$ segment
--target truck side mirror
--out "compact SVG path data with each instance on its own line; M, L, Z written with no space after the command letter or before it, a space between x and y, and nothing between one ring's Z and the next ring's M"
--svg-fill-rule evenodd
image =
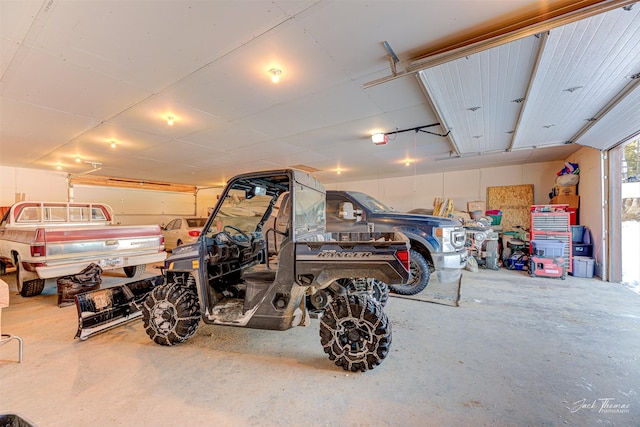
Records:
M351 202L344 202L340 204L339 209L339 216L341 219L350 220L356 220L355 211Z

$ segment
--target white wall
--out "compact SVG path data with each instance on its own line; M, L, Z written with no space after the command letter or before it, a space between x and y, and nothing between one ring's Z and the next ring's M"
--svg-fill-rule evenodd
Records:
M363 191L402 212L417 208L432 208L434 197L452 198L457 210L466 210L467 201L486 200L486 188L492 186L534 184L534 204L544 204L549 202L548 194L554 185L556 173L564 167L562 161L466 170L379 180L348 181L327 185L328 189ZM214 207L222 188L199 189L197 195L143 190L83 186L75 186L71 192L74 201L92 201L112 204L118 222L128 225L141 224L166 224L172 216L181 215L208 216L208 209ZM8 206L16 202L16 194L24 193L24 200L67 201L69 196L66 173L0 166L0 206ZM598 150L585 147L573 154L568 160L579 164L581 172L579 191L581 197L580 223L591 228L594 241L594 254L597 266L602 264L602 221L600 154Z
M197 216L204 217L208 217L210 212L215 206L217 202L218 198L222 191L223 187L215 187L211 188L202 188L197 190L196 202L197 206Z
M62 172L0 166L0 206L10 206L16 202L21 200L38 201L67 201L68 196L67 191L67 174Z
M327 189L360 191L370 194L384 203L400 211L406 211L416 208L433 208L433 202L436 197L453 199L456 210L466 211L466 202L481 200L486 201L486 187L528 184L534 184L534 204L544 204L549 202L549 196L555 181L556 173L564 167L563 161L532 164L473 169L462 171L446 172L398 178L344 182L327 185Z
M173 218L177 216L195 216L195 194L136 189L79 185L73 185L70 192L74 202L97 202L109 204L113 210L116 224L135 225L154 224L165 225Z
M174 216L208 216L208 210L216 204L218 195L222 192L222 187L199 189L196 194L95 186L80 185L68 186L67 174L62 172L0 166L0 206L12 206L21 196L23 200L44 201L67 201L108 203L113 209L116 222L125 225L159 224L165 226Z
M600 159L601 157L600 151L589 147L583 147L568 158L568 161L579 165L580 171L580 181L578 185L578 192L580 196L579 223L586 226L591 230L593 241L593 256L595 259L596 275L602 276L603 249L604 241L602 223L603 213L601 175L602 177L602 171Z

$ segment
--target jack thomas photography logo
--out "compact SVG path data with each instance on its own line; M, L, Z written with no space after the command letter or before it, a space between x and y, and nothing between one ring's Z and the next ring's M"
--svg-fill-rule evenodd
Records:
M592 400L582 399L572 403L568 408L572 413L576 413L580 411L596 411L602 414L628 414L630 411L630 404L617 402L614 398L601 398Z

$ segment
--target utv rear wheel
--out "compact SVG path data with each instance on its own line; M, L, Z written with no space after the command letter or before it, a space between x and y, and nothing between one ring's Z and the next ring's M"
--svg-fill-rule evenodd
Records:
M194 291L185 287L173 284L168 284L155 288L145 299L142 309L143 322L147 335L157 344L170 346L182 343L195 334L197 330L200 318L200 311L198 299Z
M344 297L337 297L325 310L320 323L320 333L321 343L330 360L347 371L364 371L375 368L388 355L392 338L391 325L381 305L364 296L348 295Z
M129 278L139 277L144 273L146 269L146 265L142 264L144 265L128 266L123 268L125 275Z
M410 278L408 283L400 285L396 284L390 284L389 287L395 293L403 295L415 295L422 291L427 287L430 277L431 272L429 263L425 259L418 251L411 249L410 252Z
M30 297L39 295L43 291L45 283L45 279L39 279L25 280L25 272L20 256L16 255L15 259L16 275L16 279L17 289L21 296L26 297Z

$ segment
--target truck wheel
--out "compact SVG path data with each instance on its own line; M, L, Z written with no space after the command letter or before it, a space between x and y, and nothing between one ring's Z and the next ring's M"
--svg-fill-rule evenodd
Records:
M128 266L123 268L125 275L129 278L139 277L144 273L146 269L146 265L142 264L144 265Z
M330 360L347 371L364 371L375 368L388 355L392 339L391 325L381 305L362 295L349 295L336 298L327 308L322 315L320 323L320 333L321 343Z
M198 298L193 290L173 283L156 287L146 298L142 307L142 312L144 327L147 334L157 344L170 346L184 342L196 333L200 318L200 311Z
M390 284L389 287L395 293L403 295L414 295L422 291L427 287L430 277L431 272L429 264L421 254L415 250L411 249L410 252L410 278L408 283L400 285L396 284Z
M22 264L21 259L18 254L15 259L16 275L16 279L17 289L21 296L26 297L30 297L39 295L43 291L45 283L45 279L39 279L25 280L25 273Z

